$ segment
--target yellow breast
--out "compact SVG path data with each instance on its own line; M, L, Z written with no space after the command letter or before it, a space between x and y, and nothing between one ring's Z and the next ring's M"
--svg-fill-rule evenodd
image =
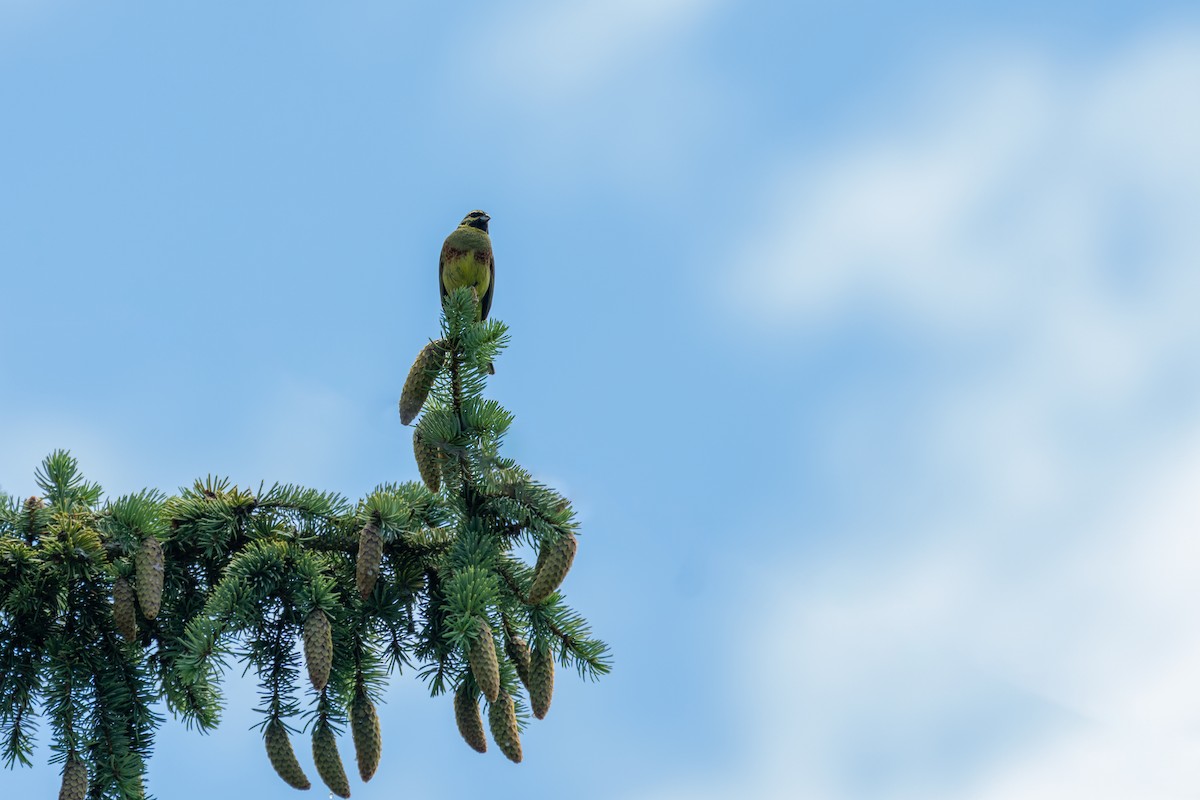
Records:
M443 265L442 280L447 290L452 291L459 288L474 286L480 298L486 292L490 283L490 276L487 264L476 260L473 252L469 252L460 257L450 259Z

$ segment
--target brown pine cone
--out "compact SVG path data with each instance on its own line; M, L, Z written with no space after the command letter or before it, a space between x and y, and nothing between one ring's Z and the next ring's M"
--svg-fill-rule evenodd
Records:
M527 642L515 633L505 638L505 649L509 659L513 664L523 684L528 688L530 680L530 652Z
M272 719L265 729L264 737L267 754L271 764L279 776L289 785L298 790L307 790L312 786L297 759L285 727L279 719Z
M542 602L554 592L562 583L574 559L577 548L577 540L573 534L568 533L556 543L542 548L544 554L538 559L542 562L536 570L527 603L534 605Z
M313 734L313 755L316 768L322 780L334 795L344 798L350 797L350 787L336 743L333 733L328 724L322 721L317 724Z
M356 585L361 597L365 599L371 594L379 577L383 550L383 540L378 528L372 521L361 530L358 550L356 568Z
M479 635L470 646L467 654L472 673L478 686L490 702L494 702L500 691L500 682L499 665L493 635L486 621L479 618Z
M85 800L88 789L88 773L86 765L73 751L68 758L64 768L59 800Z
M135 555L135 584L138 602L146 619L154 619L157 615L161 605L164 577L164 555L162 545L152 534L144 539L140 549Z
M422 409L438 373L444 364L446 352L446 340L437 340L426 344L414 362L403 386L399 407L402 424L408 425L415 419Z
M549 646L535 648L531 659L530 676L531 680L528 685L530 701L534 715L539 719L543 720L551 704L554 682L554 663L553 652Z
M441 455L437 448L427 443L420 435L419 429L415 429L413 438L414 455L422 480L430 491L435 493L439 491L441 478L439 463Z
M381 732L379 718L374 705L365 694L360 693L356 695L351 707L351 727L360 777L365 782L369 781L376 771L380 762L381 752Z
M467 681L464 680L455 694L454 705L456 723L461 735L471 748L480 753L485 753L487 749L482 720L475 695L467 690Z
M328 683L332 662L333 651L331 626L327 616L321 609L314 609L306 619L303 631L304 652L311 684L319 691L323 690Z
M137 628L135 598L134 590L125 578L119 577L113 583L113 615L116 626L122 637L128 641L135 641L137 637Z
M495 701L491 702L489 710L489 725L493 738L506 757L515 763L520 763L522 759L521 747L514 703L511 697L505 692L501 692Z

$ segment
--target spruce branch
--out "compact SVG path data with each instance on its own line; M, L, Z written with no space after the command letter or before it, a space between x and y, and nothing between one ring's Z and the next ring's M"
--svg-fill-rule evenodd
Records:
M54 451L35 471L40 494L22 501L0 493L0 754L8 767L31 762L39 722L50 731L51 762L64 765L64 791L99 800L144 798L143 778L161 720L152 705L160 697L171 714L206 732L218 724L223 702L221 679L236 661L257 674L264 741L270 763L292 787L308 787L289 737L297 717L307 718L319 775L337 795L350 792L335 737L349 723L359 774L365 781L383 767L377 704L390 675L412 666L434 695L453 691L456 722L473 749L486 750L483 710L498 750L516 762L522 758L519 735L533 716L545 716L554 669L549 656L593 679L612 668L607 646L593 636L584 618L566 605L561 588L579 530L568 500L499 453L514 416L484 393L491 366L508 343L507 328L495 318L479 323L478 299L467 289L446 297L440 335L427 349L406 409L415 410L414 457L423 460L420 480L381 484L355 504L334 493L280 483L247 488L211 474L169 496L152 489L107 500L67 451ZM539 564L527 564L515 551L522 545L539 549Z

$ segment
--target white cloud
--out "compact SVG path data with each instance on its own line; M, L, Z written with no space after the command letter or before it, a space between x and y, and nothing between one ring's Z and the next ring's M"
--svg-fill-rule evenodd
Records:
M849 548L780 570L751 605L766 612L737 649L754 653L752 672L734 680L744 758L732 769L643 793L648 798L904 798L970 800L1116 800L1195 797L1200 784L1200 631L1194 612L1200 605L1200 507L1195 498L1200 479L1199 425L1120 496L1096 499L1095 517L1106 521L1082 537L1071 535L1040 550L1014 554L1005 540L1005 520L992 525L970 515L897 558L879 559L860 548Z
M595 84L629 67L632 62L653 54L674 41L716 3L712 0L588 0L574 3L538 3L521 14L508 14L509 24L491 36L493 71L490 75L510 82L525 91L540 96L555 96L594 88Z
M1200 378L1193 356L1200 344L1200 269L1200 35L1171 33L1149 38L1097 68L1073 70L1016 54L984 64L942 63L963 85L921 94L907 128L860 137L820 163L797 166L765 204L779 215L749 236L734 279L742 309L778 334L826 337L829 323L870 308L930 350L929 403L896 424L920 430L921 452L874 452L909 467L897 480L949 487L937 505L898 521L881 508L877 518L788 564L753 606L771 610L742 646L757 653L755 675L738 683L747 745L739 766L696 785L667 787L648 796L857 798L1114 800L1194 797L1200 789L1200 530L1200 409L1185 391Z
M521 179L528 189L542 181L574 193L585 184L592 195L616 186L631 203L651 205L677 193L680 182L692 176L697 160L727 123L733 99L713 74L695 35L712 17L719 0L587 0L575 3L534 2L502 7L493 17L479 17L469 36L477 57L456 60L451 70L455 87L484 78L486 90L479 95L480 112L490 120L489 149L497 159L521 164Z
M777 326L818 326L864 300L877 300L911 324L942 330L981 330L1011 323L1016 314L1044 314L1082 289L1097 297L1076 297L1076 303L1111 300L1113 273L1135 269L1153 290L1177 289L1160 285L1165 273L1178 282L1178 268L1200 249L1200 227L1193 224L1200 211L1200 94L1200 36L1173 34L1152 38L1102 69L1077 72L1053 67L1025 54L942 65L953 80L938 79L905 129L867 135L850 148L786 168L764 205L765 227L748 232L732 278L742 309ZM1197 289L1199 279L1189 274L1185 288Z

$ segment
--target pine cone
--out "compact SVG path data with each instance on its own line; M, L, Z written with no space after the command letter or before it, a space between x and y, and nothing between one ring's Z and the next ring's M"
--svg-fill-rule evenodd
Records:
M542 548L543 553L539 558L541 565L536 569L528 600L529 604L534 605L542 602L554 592L562 583L574 559L577 548L577 541L573 533L568 533L556 543Z
M322 721L317 724L313 736L313 757L319 775L330 791L342 798L350 798L350 786L337 747L334 735L328 724Z
M505 649L509 659L513 664L523 684L528 688L530 683L530 653L528 645L524 639L514 634L510 636L506 636Z
M366 695L359 693L354 699L351 709L351 727L360 777L365 782L369 781L376 771L381 758L381 734L379 718L374 706Z
M554 662L553 653L550 647L544 646L535 649L532 656L530 671L529 696L533 712L536 718L543 720L551 704L554 681Z
M162 545L152 534L144 539L140 549L135 555L135 580L138 603L146 619L154 619L157 615L161 605L164 577L164 555Z
M446 353L446 340L437 340L426 345L416 359L407 377L403 387L399 405L402 424L409 425L420 412L432 387L434 381L444 362Z
M383 548L383 541L378 527L372 522L364 527L360 534L356 568L356 584L361 597L365 599L371 594L379 577Z
M494 702L500 691L500 679L498 659L491 630L486 621L479 618L479 635L470 646L467 654L472 673L478 686L490 702Z
M298 790L308 790L312 785L298 762L285 727L278 719L272 719L266 728L264 737L267 754L271 764L279 776L289 785Z
M88 773L86 765L73 751L65 764L59 796L59 800L85 800L88 789Z
M134 641L137 637L137 629L135 599L134 591L126 579L118 576L113 585L113 615L116 626L123 638L128 641Z
M441 478L439 466L440 454L437 448L426 443L419 433L419 429L415 429L413 437L414 454L421 478L430 491L435 493L439 491Z
M314 609L307 617L304 626L303 634L305 658L311 683L319 691L323 690L328 683L332 662L332 631L328 618L321 609Z
M553 548L543 546L539 548L538 557L535 563L534 570L533 569L535 580L537 574L541 571L549 553L550 553Z
M454 705L456 723L460 733L469 746L480 753L485 753L487 749L482 720L477 702L473 692L467 691L467 683L465 679L455 694Z
M489 710L489 725L493 738L506 757L515 763L520 763L522 759L521 747L514 703L511 697L505 692L501 692L495 700L491 702Z

